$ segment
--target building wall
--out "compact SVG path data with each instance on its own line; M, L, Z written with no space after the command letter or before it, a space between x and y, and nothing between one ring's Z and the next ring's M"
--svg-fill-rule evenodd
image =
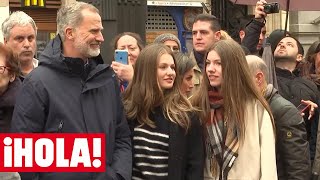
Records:
M190 49L190 39L192 23L194 17L198 14L203 12L203 8L199 2L191 4L197 6L188 6L190 4L186 4L186 6L175 6L174 1L170 1L170 2L172 6L163 6L158 4L158 6L152 5L148 5L148 12L146 24L146 44L152 43L157 36L164 33L170 33L176 35L179 39L181 43L181 47L183 52L187 53Z
M1 0L0 3L0 25L2 24L5 19L9 16L9 0ZM4 43L3 42L4 38L3 37L2 31L0 29L0 42Z
M294 34L298 39L304 47L305 53L308 49L311 44L315 41L320 40L320 23L319 21L317 25L312 22L318 18L320 19L320 11L300 11L298 12L290 12L290 32Z
M47 5L45 9L41 8L37 9L33 8L27 8L21 7L21 3L20 1L8 0L0 0L0 27L3 22L9 15L10 12L20 10L18 11L23 11L32 17L35 21L37 25L38 30L37 43L37 50L38 54L43 50L49 40L53 38L55 34L56 30L56 14L57 10L60 6L60 4L64 5L69 4L76 1L77 0L46 1ZM0 31L0 42L3 42L3 38L2 31Z
M157 36L161 34L167 33L171 33L177 35L178 35L177 30L177 28L174 19L166 9L166 7L158 6L148 6L148 9L146 25L146 44L148 44L152 43Z
M267 34L266 33L267 37L273 30L278 29L285 29L285 18L286 14L285 11L281 11L278 13L272 14L268 14L266 20L266 26ZM255 6L248 6L248 14L253 15L254 15ZM289 25L288 27L287 26L288 30L290 29ZM290 21L290 16L289 19Z
M320 18L320 11L297 11L295 12L289 12L289 16L288 21L289 21L287 29L291 33L300 41L304 48L304 49L306 53L308 49L311 44L315 41L320 40L320 22L317 24L311 23L318 18ZM278 29L285 29L285 24L286 12L284 11L280 11L280 13L274 14L269 14L266 19L267 35L269 35L273 30ZM254 14L254 6L250 6L249 9L249 14Z

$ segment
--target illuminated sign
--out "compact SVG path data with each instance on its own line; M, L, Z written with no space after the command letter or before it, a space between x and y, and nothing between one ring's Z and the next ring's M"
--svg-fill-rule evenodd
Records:
M22 0L21 3L22 7L37 7L44 8L46 3L45 0Z
M56 34L57 33L52 32L54 33L51 33L49 34L50 38L50 40L55 38Z
M148 0L147 3L147 5L152 6L180 6L197 7L202 7L201 3L200 1L196 2L190 2L186 1L182 2L176 1L156 1Z

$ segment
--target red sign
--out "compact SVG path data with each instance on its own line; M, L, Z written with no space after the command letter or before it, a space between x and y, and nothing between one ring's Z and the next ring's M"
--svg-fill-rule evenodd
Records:
M105 148L105 134L91 134L51 133L21 133L19 134L0 134L0 172L106 172Z

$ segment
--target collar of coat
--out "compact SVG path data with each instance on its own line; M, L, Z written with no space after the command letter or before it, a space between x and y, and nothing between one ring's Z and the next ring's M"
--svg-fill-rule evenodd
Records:
M61 40L59 33L55 38L50 41L43 52L42 53L39 58L39 66L46 66L55 70L72 75L81 77L83 80L87 80L93 77L110 66L104 63L101 55L88 59L88 63L84 63L84 62L81 58L69 57L65 57L63 54L63 44Z

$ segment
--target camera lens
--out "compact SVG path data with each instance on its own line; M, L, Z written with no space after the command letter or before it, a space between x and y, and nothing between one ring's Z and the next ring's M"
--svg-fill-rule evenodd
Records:
M264 11L266 12L270 12L272 8L271 5L267 4L264 6Z

